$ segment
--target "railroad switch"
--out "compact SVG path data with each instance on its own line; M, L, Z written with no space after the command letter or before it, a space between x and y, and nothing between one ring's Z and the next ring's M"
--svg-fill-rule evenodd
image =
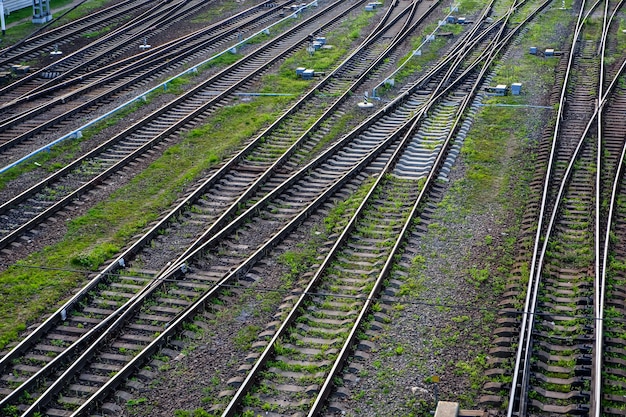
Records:
M50 55L54 56L58 55L62 55L62 51L59 50L58 45L59 44L55 44L52 52L50 52Z
M144 38L143 43L143 44L139 46L140 49L145 50L151 48L151 45L149 44L147 44L147 38Z
M25 65L20 65L14 64L16 65L11 65L11 70L16 74L25 74L29 72L30 68L29 66Z

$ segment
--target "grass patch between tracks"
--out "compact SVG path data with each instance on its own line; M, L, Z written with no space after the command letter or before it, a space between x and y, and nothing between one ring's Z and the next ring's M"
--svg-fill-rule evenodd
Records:
M218 19L222 19L227 16L236 11L241 6L236 2L222 2L218 4L213 4L210 10L205 11L195 15L191 20L192 23L209 23L214 21Z
M499 189L498 184L503 181L501 162L497 156L507 154L507 139L515 135L519 128L519 117L515 117L520 114L517 109L512 109L492 107L486 107L483 111L481 116L485 122L476 124L467 138L462 151L464 158L468 163L466 178L464 182L465 194L471 202L489 201L494 189Z

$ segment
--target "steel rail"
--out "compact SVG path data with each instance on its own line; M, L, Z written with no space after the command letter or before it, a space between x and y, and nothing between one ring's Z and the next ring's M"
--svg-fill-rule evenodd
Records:
M192 45L184 46L184 50L171 50L167 55L147 56L138 62L131 62L128 66L115 70L112 74L62 95L58 96L47 102L18 114L13 115L0 125L0 132L47 111L55 105L63 105L68 101L90 92L94 89L125 77L131 78L110 88L87 101L81 102L75 107L46 121L35 127L5 142L0 144L0 153L5 151L28 139L50 127L55 125L85 110L91 109L100 102L127 89L153 75L165 70L169 67L175 65L201 50L207 48L207 43L218 41L235 33L244 26L235 26L216 34L209 39L198 45ZM256 24L278 11L270 10L250 20L240 23L243 25ZM102 72L106 72L118 67L118 62L88 74L87 76ZM61 88L66 88L78 82L82 82L85 77L81 76L65 83ZM53 86L34 95L46 95L54 92L58 86ZM132 75L145 69L149 69L138 76ZM181 43L186 43L188 39L184 39ZM29 96L26 100L30 100L33 96ZM168 48L174 49L176 45Z
M560 202L564 193L566 185L572 172L575 161L582 147L584 141L595 120L600 109L602 109L608 99L608 94L612 91L616 84L617 77L616 77L602 99L588 122L584 131L571 157L563 178L561 182L549 220L546 226L546 231L541 248L535 248L533 254L533 258L538 257L532 292L533 297L533 301L530 309L525 309L524 317L529 316L528 330L525 339L520 339L520 349L524 340L526 347L525 369L523 371L525 381L520 392L519 399L521 411L519 415L525 415L526 411L526 403L525 399L527 395L529 373L527 369L529 365L530 361L528 356L531 354L530 348L532 328L533 327L536 307L536 299L538 294L539 278L541 273L549 239L554 226ZM585 20L600 2L598 1L592 5L577 29L575 39L577 38ZM512 385L511 392L511 401L514 397L515 385ZM514 381L517 379L519 371L516 369L514 375ZM546 199L547 192L544 192L542 202ZM556 132L553 141L553 149L556 139ZM562 98L566 88L562 87ZM566 76L564 86L566 85L568 77ZM545 209L542 203L542 215ZM552 153L549 161L552 162ZM541 228L542 227L538 227L538 234ZM583 9L581 6L581 17ZM546 183L548 180L548 176L546 176ZM562 116L559 113L559 120ZM510 403L509 408L513 407ZM569 67L571 67L571 61Z
M4 96L9 92L29 82L34 81L47 71L51 71L55 67L75 59L81 60L81 64L72 64L70 70L63 73L46 84L60 81L84 67L100 59L105 55L126 45L132 40L145 37L139 29L148 30L156 25L164 23L186 15L195 8L199 8L204 6L202 2L191 3L186 0L166 0L138 16L126 24L110 32L91 43L45 67L38 70L0 89L0 96ZM86 61L82 61L81 56L96 48L107 44L108 42L112 42L111 46L106 46L104 50L100 50ZM135 31L134 35L121 39L122 35L130 31ZM40 91L41 85L29 91L29 93ZM159 7L164 9L159 11Z
M217 103L242 86L248 79L282 58L300 45L304 40L302 39L272 58L241 80L236 82L172 125L158 135L90 181L70 193L38 215L3 237L0 241L0 248L5 246L27 230L36 225L96 185L103 181L115 172L168 136L201 115ZM0 205L0 213L4 212L68 173L89 158L94 157L103 151L109 146L116 143L125 137L168 111L175 106L183 102L225 74L229 74L233 68L242 66L262 52L269 49L272 45L266 45L260 47L255 51L178 98L144 118L98 147L94 149L4 204ZM324 27L332 24L341 17L358 7L364 0L358 0L337 16L333 17ZM278 37L285 38L315 20L318 16L317 14ZM321 15L327 13L341 5L342 1L340 0L318 13Z
M610 200L604 244L604 252L602 260L602 273L600 286L601 290L601 295L600 300L602 307L601 312L601 316L596 318L597 321L604 323L604 305L606 293L606 272L608 268L608 256L610 245L610 231L612 228L614 218L617 207L617 199L619 195L619 185L620 179L623 179L624 173L624 165L626 158L626 146L624 146L619 158L618 169L613 182ZM626 68L626 60L622 65L618 73L620 76L623 75ZM602 399L602 389L600 388L597 395ZM598 337L603 338L603 330L602 330ZM595 412L593 413L597 417L600 415ZM602 362L603 357L598 360ZM601 410L601 406L597 408ZM600 367L603 366L601 362Z
M50 103L62 103L94 88L105 81L109 82L128 75L134 70L136 72L153 64L157 60L167 60L182 53L189 55L195 53L221 37L230 35L237 30L241 30L241 25L233 26L231 25L261 10L267 10L254 18L241 23L246 25L260 21L277 12L277 8L267 8L263 6L267 3L262 3L196 31L165 43L149 50L104 66L100 66L94 70L46 88L45 85L38 91L7 102L0 105L0 111L5 111L23 103L42 97L51 95L61 89L65 89L78 83L83 84L89 78L105 75L104 77L60 96L54 97L48 102L20 113L11 115L4 120L0 126L0 132L26 117L39 114L38 109ZM287 0L280 5L290 4L294 0ZM165 67L168 63L162 61L160 67Z
M210 185L215 184L226 172L237 164L252 148L258 144L258 140L250 144L215 173L191 194L181 202L128 249L118 257L102 271L86 286L75 296L67 302L32 333L9 353L0 360L0 370L4 368L9 362L27 349L28 345L33 345L38 338L50 328L77 303L103 279L109 274L115 273L116 269L123 268L126 262L145 245L162 229L169 223L171 219L177 216L190 204L202 195ZM291 108L282 119L296 110L305 99L312 97L315 91L313 90ZM272 171L280 164L277 162L267 169L268 173ZM338 70L334 70L326 79L327 81L334 77ZM346 59L342 66L348 63L356 54L355 52L350 58ZM370 70L380 63L380 58L372 64ZM300 141L307 136L312 128L303 135ZM260 137L268 133L271 127L259 136ZM362 82L365 75L354 84ZM275 127L279 125L278 121L272 125ZM394 19L388 27L396 23ZM232 205L237 207L239 201ZM366 42L371 44L375 39ZM381 29L380 33L384 33Z
M94 12L86 16L77 19L38 35L36 33L57 22L58 18L54 19L38 29L35 33L21 40L16 44L0 50L0 58L16 49L23 46L26 41L34 43L57 33L65 31L72 27L83 23L111 12L112 11L118 14L126 13L128 9L119 9L138 1L139 0L124 0L116 4ZM102 23L101 21L96 21L96 23L80 27L75 33L79 33L89 28ZM14 57L10 57L4 60L0 60L0 66L7 65ZM140 0L140 6L149 2ZM42 48L41 43L35 47ZM71 34L63 34L63 36L71 36ZM133 6L134 9L139 6ZM32 53L32 50L27 52ZM85 1L83 0L81 4Z
M595 196L594 215L595 219L594 242L594 330L595 334L594 353L592 360L592 376L593 386L591 392L590 416L600 417L602 400L601 393L602 389L601 360L603 343L602 338L603 297L602 296L600 263L602 250L600 245L601 233L601 188L602 158L602 110L596 100L597 121L596 128L596 157ZM600 63L598 86L598 97L603 97L604 77L604 64L606 41L609 26L607 22L609 5L609 0L605 0L604 5L602 28L602 32L599 49Z
M623 174L623 165L626 152L626 146L623 145L612 186L608 212L605 225L605 233L602 246L600 240L601 231L600 216L600 203L601 196L600 187L601 181L600 174L603 170L601 165L602 123L602 109L598 104L597 145L598 152L596 187L596 253L597 261L595 293L597 297L596 301L596 337L594 361L595 382L592 394L592 403L590 414L594 417L600 417L602 410L602 376L604 333L604 311L606 288L606 275L608 263L608 257L610 246L610 234L618 193L619 181ZM609 18L610 23L606 25L606 14L608 7L608 0L605 10L605 21L603 29L603 39L601 47L602 67L600 72L599 91L599 96L604 97L604 59L606 52L606 39L608 35L610 26L614 21L617 12L622 6L625 0L620 0L615 6ZM626 67L625 60L612 82L615 83ZM609 90L613 89L610 85ZM600 250L602 254L600 259Z
M314 96L316 90L333 79L342 67L346 65L356 56L357 52L355 52L321 82L319 86L309 92L295 104L279 119L258 136L256 140L247 145L244 149L240 151L218 170L214 173L193 192L182 201L129 248L100 272L78 293L68 301L35 330L30 334L28 339L23 340L5 356L0 359L0 371L9 362L34 343L30 337L43 334L57 322L59 317L63 316L103 279L108 275L116 272L119 268L123 268L126 263L162 229L166 227L170 220L184 211L186 207L201 196L210 186L214 184L235 166L259 144L259 139L278 127L283 120L289 115L296 112L303 102ZM280 160L268 167L267 172L273 172L285 159ZM310 128L301 136L300 141L308 136L320 122L316 122L316 124ZM366 73L353 84L352 89L364 81ZM380 58L372 64L370 70L380 63ZM363 45L374 43L375 39L363 43ZM327 111L320 119L325 118L331 111ZM237 206L240 202L239 199L233 206ZM388 27L395 24L395 20ZM332 105L335 109L338 104ZM345 94L346 98L350 94Z
M574 46L580 33L582 25L585 0L583 0L572 39L572 47L569 54L566 72L561 90L561 94L558 106L554 131L543 188L537 230L535 236L533 254L530 266L529 277L519 335L519 342L514 367L507 412L507 417L513 417L518 381L521 373L525 377L526 371L522 372L521 366L524 359L524 369L528 366L528 358L523 358L524 352L528 352L530 335L532 331L532 321L530 317L535 314L531 311L531 304L533 311L537 296L533 296L534 290L538 285L536 274L537 253L541 241L544 218L544 213L547 203L550 182L556 150L557 139L563 114L566 88L571 72L571 68L574 57ZM520 397L519 412L519 417L525 417L526 403ZM521 389L525 390L526 381L521 381Z

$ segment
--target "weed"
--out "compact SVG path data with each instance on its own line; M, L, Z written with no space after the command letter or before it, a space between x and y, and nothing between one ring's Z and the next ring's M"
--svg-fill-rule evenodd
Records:
M249 325L240 329L237 333L233 340L235 347L243 351L250 349L252 343L257 337L257 336L261 330L261 327L256 325Z
M475 267L471 267L468 272L469 272L469 277L466 279L477 287L478 287L489 279L489 272L486 268L482 269L479 269Z
M131 407L147 403L148 399L144 397L140 397L142 398L132 399L128 400L126 404L127 406Z

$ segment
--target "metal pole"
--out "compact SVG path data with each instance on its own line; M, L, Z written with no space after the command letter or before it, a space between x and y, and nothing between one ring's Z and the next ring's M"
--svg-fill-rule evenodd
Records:
M4 14L4 9L3 0L0 0L0 25L2 33L2 36L4 36L6 31L5 21Z

